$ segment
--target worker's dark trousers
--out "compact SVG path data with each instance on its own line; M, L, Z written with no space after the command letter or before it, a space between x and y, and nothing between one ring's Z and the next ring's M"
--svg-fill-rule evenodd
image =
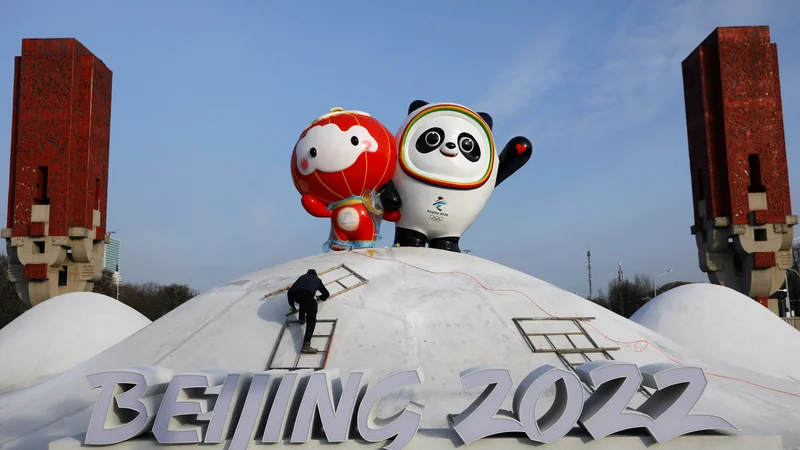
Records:
M299 305L299 318L306 317L306 327L303 344L310 344L316 326L317 304L314 294L304 291L299 291L294 296L293 300Z

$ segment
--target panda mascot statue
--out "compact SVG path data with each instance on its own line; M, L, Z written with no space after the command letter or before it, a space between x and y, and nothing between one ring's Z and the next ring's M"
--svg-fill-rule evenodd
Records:
M408 116L396 135L397 165L393 178L384 188L381 197L385 220L396 223L395 246L430 247L460 253L459 239L478 217L495 188L525 164L532 154L532 143L524 137L514 137L498 154L492 135L493 120L489 114L473 111L461 105L450 103L430 103L417 99L409 105Z

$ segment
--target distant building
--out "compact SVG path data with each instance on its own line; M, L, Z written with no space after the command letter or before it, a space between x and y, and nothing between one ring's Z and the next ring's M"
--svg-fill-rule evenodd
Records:
M113 272L119 271L120 255L120 242L112 237L105 246L105 250L103 260L103 269Z

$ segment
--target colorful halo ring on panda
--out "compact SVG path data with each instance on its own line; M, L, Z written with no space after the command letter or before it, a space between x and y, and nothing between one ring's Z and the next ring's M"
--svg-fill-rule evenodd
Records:
M365 112L355 111L346 111L340 108L334 108L331 112L320 117L310 124L299 137L298 143L315 127L323 127L330 124L335 124L344 136L352 128L357 126L364 127L377 145L377 150L363 152L356 157L354 162L339 170L327 171L324 167L304 175L298 166L297 145L293 151L291 159L291 171L293 183L301 195L310 194L327 206L354 196L363 197L380 188L392 178L395 169L396 151L394 137L385 126Z
M418 180L429 184L457 189L474 189L484 185L489 179L495 167L496 151L491 129L481 116L472 110L461 105L450 103L436 103L427 105L412 113L406 120L396 138L398 145L398 162L403 171L410 176ZM484 139L484 148L488 147L488 154L483 157L481 170L473 177L468 178L447 176L432 170L426 170L419 164L415 164L412 157L414 142L419 136L417 136L423 129L425 122L436 117L437 124L442 122L442 116L449 116L444 119L459 118L470 124L472 128L478 130Z

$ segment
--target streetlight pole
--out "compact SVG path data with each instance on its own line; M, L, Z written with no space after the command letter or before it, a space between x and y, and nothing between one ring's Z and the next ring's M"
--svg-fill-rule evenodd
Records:
M654 295L654 299L657 295L657 282L658 278L669 273L673 271L673 269L668 269L667 271L656 276L653 282Z
M119 300L120 292L120 286L122 282L122 278L120 273L117 271L112 274L112 281L114 284L116 288L117 300Z

